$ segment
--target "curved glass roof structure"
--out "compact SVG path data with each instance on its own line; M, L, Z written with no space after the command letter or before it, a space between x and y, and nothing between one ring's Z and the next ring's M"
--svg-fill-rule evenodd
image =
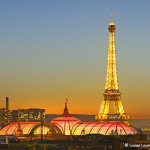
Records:
M93 134L97 134L110 135L114 134L121 135L138 134L138 133L132 126L124 124L125 123L115 122L81 122L83 123L78 123L73 126L71 133L73 135L78 135Z
M60 116L51 120L50 122L57 126L61 131L62 133L66 135L70 135L72 127L77 123L81 122L81 120L69 114L67 106L67 103L65 103L64 113Z
M0 130L0 135L14 135L18 128L18 123L20 126L21 130L22 130L24 135L29 134L35 135L40 134L41 134L41 123L39 122L15 122L11 123L12 124L6 126ZM51 127L51 125L46 123L43 123L42 127L43 131L43 134L47 134L47 133L52 127L55 130L56 134L62 134L60 130L54 125Z

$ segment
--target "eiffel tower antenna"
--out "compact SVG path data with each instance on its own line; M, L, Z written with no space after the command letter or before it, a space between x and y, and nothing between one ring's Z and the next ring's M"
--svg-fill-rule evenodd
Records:
M115 32L116 28L114 22L113 24L113 19L112 10L111 12L111 21L108 27L109 34L109 38L108 55L107 70L106 81L105 90L103 94L104 96L104 98L101 105L99 113L95 118L96 121L101 121L101 122L105 121L122 122L129 124L129 120L128 122L129 116L126 115L124 111L121 99L121 94L119 91L117 74L116 59L115 39ZM114 102L114 114L110 114L110 103Z
M113 23L113 14L111 10L111 23Z

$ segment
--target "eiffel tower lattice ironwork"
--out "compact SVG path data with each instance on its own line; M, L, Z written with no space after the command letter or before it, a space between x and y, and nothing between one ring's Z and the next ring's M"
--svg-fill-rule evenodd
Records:
M113 20L112 11L111 14L111 21L108 27L109 33L109 39L108 56L107 73L106 80L105 91L103 95L104 95L104 98L101 105L99 113L95 118L96 121L102 121L102 122L106 121L123 122L126 124L129 124L129 116L128 116L125 114L121 100L121 93L119 92L117 76L116 58L115 41L115 32L116 28L114 22L113 24ZM114 107L114 113L112 114L110 114L110 105L113 101Z

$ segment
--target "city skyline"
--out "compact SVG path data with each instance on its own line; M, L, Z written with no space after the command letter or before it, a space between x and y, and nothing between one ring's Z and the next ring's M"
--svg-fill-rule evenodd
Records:
M1 108L5 106L5 97L10 97L10 109L33 108L41 108L45 109L47 114L62 114L66 97L69 99L69 112L72 114L86 114L97 115L103 98L103 93L105 88L107 64L108 42L109 35L107 30L110 19L110 12L113 10L114 23L116 24L116 48L119 89L122 94L122 101L125 111L131 118L150 119L150 114L149 107L150 101L148 95L150 81L149 79L150 73L149 66L150 62L149 57L149 32L150 20L148 16L150 15L149 7L150 1L143 2L134 0L123 2L115 1L112 5L109 0L105 2L85 0L81 1L59 1L59 3L55 1L41 1L41 0L29 2L30 1L21 2L17 1L2 1L0 7L0 28L1 33L0 40L0 67L1 71L0 76L0 94Z

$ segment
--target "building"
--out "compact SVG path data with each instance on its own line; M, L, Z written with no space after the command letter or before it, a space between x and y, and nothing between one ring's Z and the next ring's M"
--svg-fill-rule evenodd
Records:
M68 107L67 108L67 103L66 101L64 110L63 114L58 117L55 118L50 121L50 123L54 124L61 130L62 134L67 135L71 135L71 131L73 126L76 124L81 122L81 120L69 114Z
M2 128L6 125L10 124L11 122L11 111L6 109L7 108L1 108L0 111L0 128Z
M10 98L6 97L6 108L1 108L0 111L0 128L2 128L6 125L10 124L11 122L11 116L12 118L11 113L11 111L9 109L9 99Z
M63 135L81 135L94 134L111 135L134 135L138 134L138 132L133 126L125 124L122 122L83 122L79 119L69 114L68 110L67 103L65 103L65 106L63 114L58 117L55 118L50 121L50 123L55 125L59 128Z
M45 119L45 109L29 108L31 109L23 109L13 110L12 113L12 122L40 122L41 120L44 121Z
M101 105L99 113L96 117L95 115L95 120L101 122L122 122L129 125L129 116L125 114L121 99L121 94L119 90L118 84L117 71L116 62L116 58L115 39L115 33L116 27L113 21L112 11L111 14L111 21L108 27L109 33L109 38L108 55L107 72L105 89L104 94L104 98ZM113 106L114 112L113 114L110 110L111 107L110 107L113 102Z

